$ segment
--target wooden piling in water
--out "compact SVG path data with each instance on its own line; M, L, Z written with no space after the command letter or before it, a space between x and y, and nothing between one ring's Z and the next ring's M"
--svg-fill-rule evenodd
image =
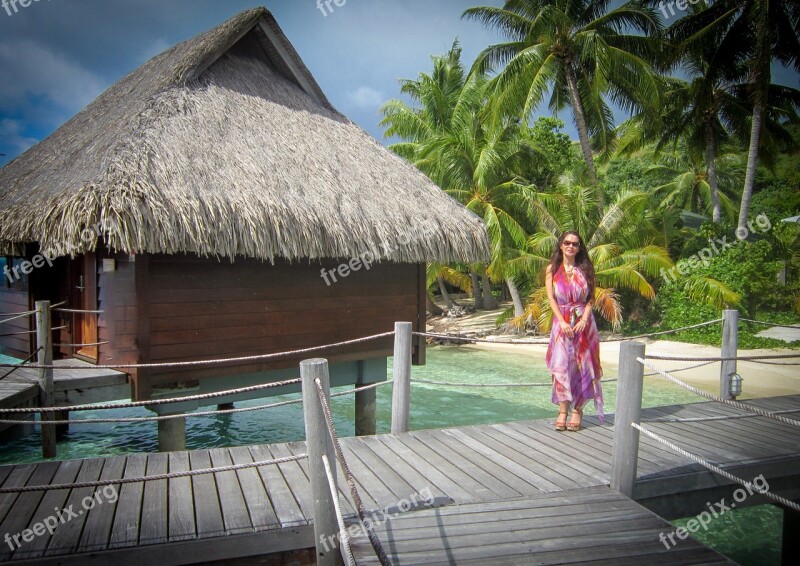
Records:
M53 349L50 301L37 301L35 305L36 330L38 354L37 359L39 365L53 366ZM54 413L41 413L42 454L45 459L55 457L57 453L56 440L56 426L47 422L54 420ZM50 367L39 369L39 401L41 407L52 407L54 403L54 390L53 369Z

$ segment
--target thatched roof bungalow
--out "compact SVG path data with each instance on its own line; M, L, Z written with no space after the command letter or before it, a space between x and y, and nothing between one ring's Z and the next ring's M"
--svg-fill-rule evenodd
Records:
M435 186L429 179L374 140L333 108L269 12L261 7L240 14L225 23L161 53L115 84L59 129L0 170L0 253L9 256L5 284L0 291L0 312L17 311L39 299L67 300L72 307L102 310L102 314L66 318L58 343L101 343L60 353L105 363L174 361L275 352L349 339L391 329L394 320L413 320L417 329L425 328L425 261L475 261L487 259L488 245L483 223ZM148 398L159 384L197 382L204 378L296 367L297 358L282 361L186 372L152 370L133 372L136 398ZM333 361L381 359L389 353L390 341L341 349L328 356ZM33 351L28 335L0 339L0 351L18 356ZM343 277L339 265L370 254L383 256L368 268ZM24 265L38 253L54 259L40 268ZM23 319L18 331L31 324Z

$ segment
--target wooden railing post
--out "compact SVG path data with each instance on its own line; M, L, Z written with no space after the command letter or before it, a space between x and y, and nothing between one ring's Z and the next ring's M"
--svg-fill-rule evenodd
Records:
M639 439L639 431L630 424L640 422L641 412L644 367L636 358L645 356L645 344L640 342L622 342L620 350L617 391L616 412L614 423L614 433L611 470L611 487L632 498L636 481Z
M396 434L408 431L409 423L410 397L410 384L412 353L412 322L395 322L395 331L393 365L393 385L392 408L391 433Z
M302 361L300 365L309 475L313 503L314 521L314 530L317 564L327 566L341 565L341 557L339 550L338 522L335 513L334 504L322 458L325 454L331 465L336 462L335 453L320 400L315 380L319 377L326 399L330 395L328 363L325 359L316 358ZM330 466L335 484L336 478L336 465Z
M738 322L739 314L737 310L725 309L723 313L721 353L721 358L734 358L737 356L738 344ZM720 398L729 400L734 399L730 391L730 383L731 375L736 374L737 370L737 361L733 359L727 361L723 360L721 363L720 374Z
M38 350L37 360L39 365L51 366L53 362L53 349L50 301L37 301L35 305L36 333L37 339L36 343ZM56 456L56 428L54 424L46 424L54 419L54 413L41 413L40 418L42 441L42 453L44 458L51 458ZM41 407L52 407L54 403L54 380L52 368L39 369L39 402Z

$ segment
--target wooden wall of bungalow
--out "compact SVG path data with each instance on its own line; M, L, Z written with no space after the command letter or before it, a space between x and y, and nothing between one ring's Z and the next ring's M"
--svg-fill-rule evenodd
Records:
M38 298L55 302L67 299L73 308L103 311L98 315L56 314L53 324L68 327L53 334L56 342L64 344L100 342L96 348L58 348L59 357L73 356L106 365L154 362L159 363L235 357L282 352L343 341L393 330L395 321L412 321L416 330L425 331L425 264L375 263L327 285L320 269L335 270L346 260L296 261L277 260L275 264L251 259L203 258L192 255L145 254L133 256L106 251L56 261L53 268L45 267L30 274L30 305ZM148 399L154 389L195 382L199 380L296 367L301 359L325 356L331 363L390 356L394 338L388 337L332 350L244 364L133 370L122 369L133 377L134 399ZM423 337L414 341L414 362L424 363L425 343ZM11 350L12 343L0 339L0 348ZM22 352L18 341L13 352ZM13 296L18 301L23 300L19 293Z

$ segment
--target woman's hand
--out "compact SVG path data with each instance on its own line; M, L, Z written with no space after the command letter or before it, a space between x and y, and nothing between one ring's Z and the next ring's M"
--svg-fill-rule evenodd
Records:
M567 337L572 338L574 335L574 328L569 325L570 324L563 319L559 321L559 325L562 333L566 335Z
M584 331L588 324L582 317L576 324L574 328L573 329L576 334L578 334Z

